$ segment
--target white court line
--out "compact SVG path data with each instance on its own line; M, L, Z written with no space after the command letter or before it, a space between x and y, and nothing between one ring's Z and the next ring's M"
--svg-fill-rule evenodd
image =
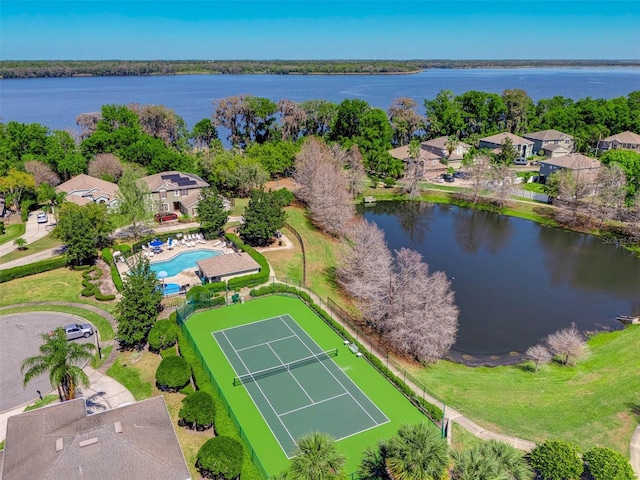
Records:
M258 383L259 382L253 382L257 387L265 400L268 404L295 445L297 445L296 441L280 418L272 405ZM267 424L268 427L285 454L288 458L287 450L282 447L278 438L273 431L270 426L268 421L262 416L262 412L260 412L263 419ZM225 338L233 350L233 344L229 340L224 331L220 331ZM249 370L244 362L240 356L235 354L243 365L247 372L249 372ZM255 406L255 401L248 390L245 385L247 392L254 402ZM260 411L260 409L256 404L256 408ZM229 362L232 366L234 365L230 362Z
M343 396L348 395L348 392L345 391L344 393L316 402L315 402L311 405L305 405L307 406L297 408L283 413L278 416L284 416L294 412L306 409L322 403L336 399Z
M254 348L261 346L268 345L271 343L274 343L283 340L296 337L293 335L289 335L291 336L288 336L269 341L238 349L233 348L236 352L240 352L246 350Z
M226 328L216 331L215 331L211 333L223 332L228 330L232 330L240 328L246 327L271 320L280 319L280 316L274 316L276 317L272 317L265 319L259 320L257 321L244 324ZM284 314L287 315L289 314Z
M315 403L314 401L298 381L294 375L293 377L293 375L289 369L285 370L287 371L303 392L308 398L312 403L313 406ZM282 360L271 346L272 345L268 345L271 350L276 356L283 366L285 365L283 361ZM306 405L305 408L309 406L311 405Z
M376 425L380 425L369 413L355 398L336 376L326 367L323 362L320 362L325 369L344 390L347 391L353 400L365 413L373 422ZM299 340L313 355L314 353L309 347L296 333L290 326L288 323L281 319L281 320L294 335L298 337ZM388 421L389 420L383 412L378 409ZM360 390L363 395L368 398L365 393ZM360 388L359 387L351 382L356 388Z

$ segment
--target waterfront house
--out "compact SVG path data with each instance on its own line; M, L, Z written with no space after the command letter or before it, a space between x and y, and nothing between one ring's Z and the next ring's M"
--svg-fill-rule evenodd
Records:
M106 204L109 209L115 209L118 203L117 198L117 193L118 189L117 184L84 174L80 174L61 184L56 187L56 191L64 193L66 201L82 205L92 202L102 204Z
M471 149L471 146L463 142L459 141L449 144L449 137L444 136L429 140L421 143L417 160L420 164L421 172L420 178L426 179L436 177L441 174L446 173L449 166L456 168L460 167L464 154ZM413 161L409 153L409 146L405 145L389 151L389 155L402 161L406 164ZM451 153L448 151L451 147Z
M542 154L550 158L564 156L572 152L574 147L573 137L560 131L553 129L546 130L529 133L522 135L523 138L534 142L533 153Z
M546 159L540 163L540 175L542 182L550 175L564 169L570 170L575 172L586 173L590 175L596 175L601 165L600 160L577 153L573 153L560 157Z
M626 131L621 133L607 137L604 139L599 141L598 146L598 150L603 151L618 149L632 150L640 153L640 135L630 131Z
M526 158L533 155L534 146L534 142L525 138L515 135L509 132L501 133L480 139L478 149L486 148L491 150L495 153L499 153L506 138L510 138L514 149L517 153L518 157L522 158Z
M191 476L179 444L163 396L152 398L94 414L88 414L84 397L28 411L8 418L4 453L0 462L0 476L1 480L48 479L83 480L90 479L124 479L191 480Z
M197 216L197 206L199 202L201 189L208 187L208 183L198 176L194 174L174 171L167 171L144 177L142 179L148 186L150 190L153 203L158 206L157 211L177 213L179 215L186 215Z

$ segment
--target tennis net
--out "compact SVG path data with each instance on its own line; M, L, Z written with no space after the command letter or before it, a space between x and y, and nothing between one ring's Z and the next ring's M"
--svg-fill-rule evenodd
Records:
M337 348L300 359L291 362L235 377L233 381L233 385L236 386L251 382L280 373L288 371L298 367L322 361L331 357L334 357L338 355L338 349Z

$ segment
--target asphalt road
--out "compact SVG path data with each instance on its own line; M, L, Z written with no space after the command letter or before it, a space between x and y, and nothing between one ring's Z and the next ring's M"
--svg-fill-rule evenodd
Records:
M42 343L39 334L51 331L57 327L72 323L86 323L86 320L73 315L54 312L34 312L2 315L0 311L0 413L38 398L37 390L41 391L43 395L50 392L52 388L47 374L34 378L24 389L23 384L24 377L20 370L22 362L25 358L39 354L39 347ZM95 334L91 337L78 339L72 341L83 343L95 343Z

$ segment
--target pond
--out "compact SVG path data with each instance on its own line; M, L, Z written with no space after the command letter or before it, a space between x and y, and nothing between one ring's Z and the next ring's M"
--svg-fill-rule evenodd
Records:
M411 202L380 202L361 211L366 219L373 221L384 231L389 248L393 250L407 247L420 252L432 271L441 270L450 278L460 311L458 338L450 354L452 359L469 364L501 364L518 362L527 348L540 342L548 335L575 322L579 330L586 331L621 329L622 325L614 317L640 312L640 259L626 251L603 243L600 238L542 226L530 221L446 205Z

